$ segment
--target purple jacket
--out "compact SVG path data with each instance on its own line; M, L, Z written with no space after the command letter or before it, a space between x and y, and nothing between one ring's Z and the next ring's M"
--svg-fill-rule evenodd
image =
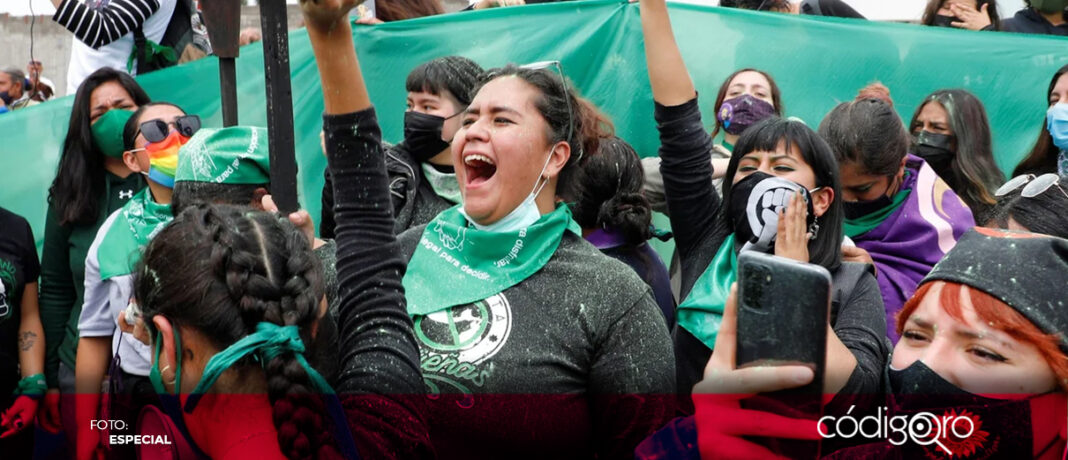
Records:
M965 204L934 171L919 157L910 154L905 167L911 172L902 186L911 190L908 199L899 208L877 227L861 235L852 238L856 245L870 253L878 272L877 278L886 308L888 336L895 344L899 338L896 332L896 315L916 290L919 283L931 269L956 243L963 233L976 225L971 212Z

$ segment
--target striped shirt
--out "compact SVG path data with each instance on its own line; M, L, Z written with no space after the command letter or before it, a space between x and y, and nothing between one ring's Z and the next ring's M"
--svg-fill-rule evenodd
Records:
M154 13L161 8L159 0L88 0L86 4L75 0L63 0L53 17L55 21L70 31L82 42L94 49L107 45L139 27Z

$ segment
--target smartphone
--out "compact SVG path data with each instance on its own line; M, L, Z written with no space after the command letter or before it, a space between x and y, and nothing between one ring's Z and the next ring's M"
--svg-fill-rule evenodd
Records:
M738 258L738 294L736 360L738 368L759 366L798 365L810 367L814 372L813 382L800 387L762 394L742 401L742 407L770 412L792 418L819 419L822 415L822 399L831 294L831 275L824 267L753 251L742 251ZM804 441L774 438L753 439L776 453L792 458L818 458L820 451L820 441Z

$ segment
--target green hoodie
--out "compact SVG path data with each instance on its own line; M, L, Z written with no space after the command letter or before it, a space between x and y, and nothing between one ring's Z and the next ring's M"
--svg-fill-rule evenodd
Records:
M77 325L83 302L85 258L100 226L105 220L144 187L145 183L140 174L131 174L124 179L109 172L106 175L105 190L100 199L100 213L95 221L88 225L60 225L57 212L50 204L46 219L45 236L41 267L40 296L40 313L46 340L46 377L49 388L58 388L58 365L61 360L74 370L78 335Z

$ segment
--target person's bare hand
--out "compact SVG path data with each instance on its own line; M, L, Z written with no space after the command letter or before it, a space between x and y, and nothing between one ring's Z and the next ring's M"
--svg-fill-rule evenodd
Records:
M525 5L525 0L482 0L475 4L473 9L478 10L499 7L518 6Z
M375 25L382 24L385 22L375 17L362 17L355 21L356 24L367 25Z
M300 4L304 17L306 26L310 30L314 30L320 32L329 32L340 22L347 21L349 12L352 9L363 3L364 0L300 0Z
M121 331L130 334L146 345L150 345L150 340L149 335L145 327L142 317L137 316L133 324L129 324L126 320L125 310L119 313L117 320L118 325Z
M978 11L974 6L955 2L950 5L950 8L959 20L951 23L952 27L962 28L972 30L980 30L991 25L991 20L987 11L989 3L984 3Z
M326 243L315 237L315 224L307 210L302 209L287 215L289 221L301 231L305 235L313 249L321 246ZM279 213L279 208L270 195L265 195L261 201L264 211L276 213Z
M262 35L259 29L251 27L240 30L239 39L239 45L244 46L253 43L262 41Z
M808 244L810 240L806 225L807 209L801 192L797 192L791 197L787 206L779 213L778 226L774 251L775 255L807 263L809 262Z

